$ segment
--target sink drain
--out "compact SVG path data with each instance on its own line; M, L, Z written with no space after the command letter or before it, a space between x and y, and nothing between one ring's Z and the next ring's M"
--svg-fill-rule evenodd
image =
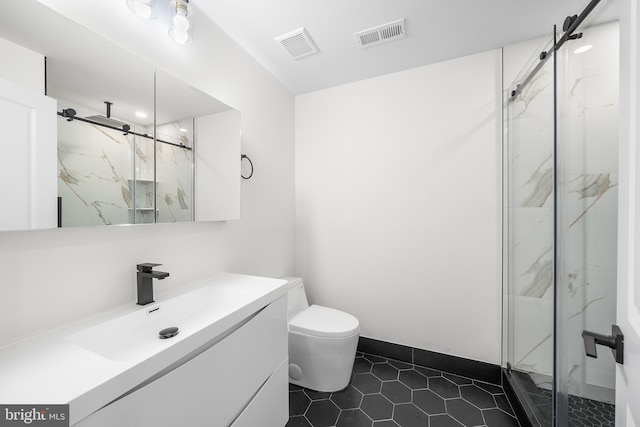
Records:
M159 332L159 338L162 339L167 339L176 336L179 332L179 328L177 327L169 327L164 329Z

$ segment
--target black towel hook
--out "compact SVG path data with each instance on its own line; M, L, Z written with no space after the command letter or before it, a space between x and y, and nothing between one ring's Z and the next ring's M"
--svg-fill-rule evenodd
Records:
M252 162L250 158L246 155L242 154L241 157L241 161L246 158L248 160L251 167L251 171L249 175L250 176L244 176L241 172L241 177L244 179L250 179L252 176L254 172L254 167Z

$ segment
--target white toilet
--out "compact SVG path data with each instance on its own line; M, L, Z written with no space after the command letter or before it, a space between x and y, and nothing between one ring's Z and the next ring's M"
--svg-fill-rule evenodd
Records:
M288 283L289 373L289 382L313 390L325 392L335 392L343 389L349 384L359 337L359 322L355 317L348 313L318 305L309 305L301 278L285 277Z

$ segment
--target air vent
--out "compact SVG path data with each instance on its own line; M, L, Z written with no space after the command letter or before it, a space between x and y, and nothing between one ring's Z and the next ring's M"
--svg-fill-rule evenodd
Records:
M401 19L372 28L355 33L354 36L359 47L364 48L388 42L397 39L405 37L405 19Z
M287 49L294 59L298 59L315 53L319 52L317 46L308 33L305 28L301 28L275 38L275 40L279 42Z

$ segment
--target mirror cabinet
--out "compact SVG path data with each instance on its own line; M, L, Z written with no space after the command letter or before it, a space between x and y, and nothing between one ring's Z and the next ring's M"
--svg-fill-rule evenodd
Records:
M240 113L227 105L51 10L34 0L24 0L19 3L23 15L35 21L26 27L5 14L0 19L0 55L15 55L14 51L42 55L44 64L34 65L17 57L17 64L0 65L0 82L20 87L20 73L16 68L41 68L29 71L43 76L45 94L40 97L55 100L46 112L30 110L23 113L32 118L55 116L55 120L42 120L48 124L47 137L37 143L46 148L32 149L13 161L13 170L0 176L5 181L18 171L30 171L35 163L27 157L42 154L40 170L49 186L46 191L30 193L6 181L0 187L5 206L17 206L22 198L37 202L26 210L41 212L46 220L12 223L0 215L0 230L78 226L221 220L238 219L240 215ZM6 157L15 152L6 138L0 146L0 156ZM10 125L9 114L1 121L3 128ZM28 174L17 175L23 181L33 181ZM55 180L57 189L50 190ZM24 104L19 98L14 104ZM23 122L25 130L31 125Z

